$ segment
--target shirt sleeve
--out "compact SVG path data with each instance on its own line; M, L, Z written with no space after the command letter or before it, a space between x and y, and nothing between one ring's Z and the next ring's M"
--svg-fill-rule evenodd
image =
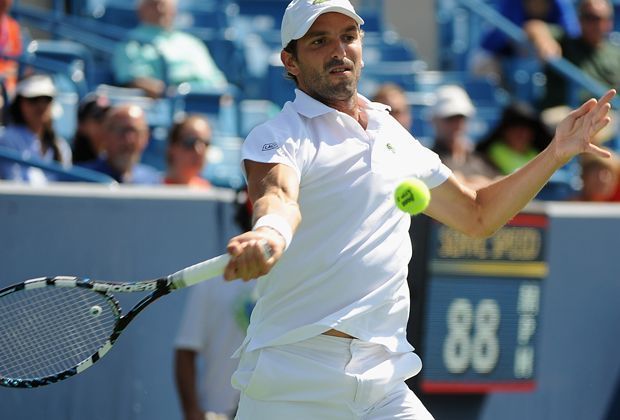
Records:
M441 160L438 154L423 145L416 139L414 139L415 157L412 161L420 163L414 163L414 167L423 168L416 176L420 178L428 187L430 189L437 187L447 180L452 174L451 169L446 166Z
M192 288L188 289L189 295L187 298L180 325L175 341L175 348L182 349L193 350L199 352L204 348L207 338L207 327L206 323L208 314L208 308L209 304L208 299L209 294L208 289L209 282L205 282Z
M241 156L243 172L247 179L243 162L247 160L263 163L279 163L291 167L295 172L299 181L301 179L302 167L303 164L299 152L299 140L295 140L290 134L285 134L269 128L263 125L256 128L250 133L243 144Z

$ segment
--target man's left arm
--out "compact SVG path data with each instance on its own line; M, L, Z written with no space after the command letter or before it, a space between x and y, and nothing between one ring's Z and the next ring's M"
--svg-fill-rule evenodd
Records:
M596 133L610 122L608 114L611 99L615 96L615 90L610 90L598 100L591 99L572 112L558 125L554 138L548 147L526 165L513 173L477 190L473 190L461 183L453 176L441 185L431 190L432 198L426 214L449 226L475 237L483 237L492 235L530 202L542 188L554 172L576 155L582 153L593 153L608 158L610 153L591 143Z

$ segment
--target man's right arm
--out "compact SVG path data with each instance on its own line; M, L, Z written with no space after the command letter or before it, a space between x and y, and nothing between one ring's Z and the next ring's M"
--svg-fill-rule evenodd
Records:
M293 234L301 221L301 213L298 205L299 183L298 177L294 169L284 164L272 163L263 163L248 160L244 161L248 182L248 189L249 197L253 205L253 225L262 218L268 216L279 221L270 227L270 223L230 239L227 249L231 256L231 260L226 269L224 276L227 280L240 278L246 281L267 274L279 259L285 250L288 241L286 230ZM273 255L266 259L263 251L265 242L271 249Z

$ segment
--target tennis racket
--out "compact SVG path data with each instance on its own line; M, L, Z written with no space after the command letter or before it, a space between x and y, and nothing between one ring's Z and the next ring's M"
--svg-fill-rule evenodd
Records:
M19 388L32 388L51 384L66 379L87 369L103 357L109 351L128 324L147 306L172 291L193 285L222 274L229 260L229 254L224 254L189 267L159 279L136 282L119 283L91 280L65 276L35 278L0 290L0 386ZM146 292L152 292L138 302L127 314L123 315L120 305L112 292ZM270 258L272 251L266 248L265 256Z

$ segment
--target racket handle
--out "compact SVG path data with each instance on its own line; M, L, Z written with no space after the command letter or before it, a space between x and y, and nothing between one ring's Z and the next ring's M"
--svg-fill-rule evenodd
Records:
M173 288L177 289L193 285L202 281L207 280L222 275L226 266L230 259L230 254L223 254L218 256L183 269L168 276Z
M171 284L171 288L176 289L191 286L200 282L222 275L230 259L230 255L226 253L183 269L167 277ZM273 256L273 250L266 241L261 244L265 259L267 260Z

